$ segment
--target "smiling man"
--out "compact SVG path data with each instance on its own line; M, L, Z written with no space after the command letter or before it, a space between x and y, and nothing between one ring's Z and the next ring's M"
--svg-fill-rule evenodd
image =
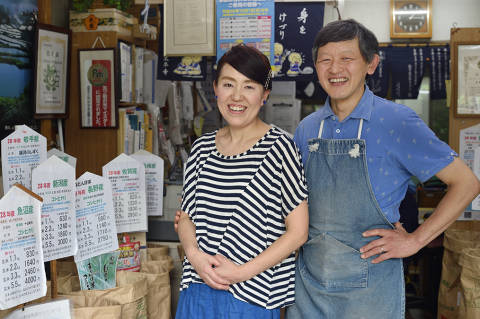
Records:
M396 319L405 317L405 298L402 259L414 254L449 227L480 192L480 183L473 173L444 142L440 141L418 116L408 107L374 96L365 84L365 79L374 73L379 61L377 39L373 33L354 20L332 22L321 29L314 42L313 55L319 82L329 95L324 108L303 119L296 131L294 139L302 155L309 193L309 213L310 223L308 241L301 247L297 262L295 296L296 304L287 308L286 318L341 318ZM399 206L406 193L408 182L413 174L423 182L435 175L448 185L449 191L430 217L413 233L407 233L399 222Z

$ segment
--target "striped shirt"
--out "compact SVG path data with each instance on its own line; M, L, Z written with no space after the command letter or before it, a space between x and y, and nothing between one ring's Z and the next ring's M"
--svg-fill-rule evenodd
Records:
M205 134L194 142L187 164L182 197L182 210L188 214L196 227L196 238L200 250L211 255L221 254L238 265L246 263L262 252L285 232L284 218L308 196L301 157L293 141L273 127L249 150L241 154L233 156L222 156L216 148L215 141L216 132ZM294 303L295 272L295 256L293 251L288 258L271 268L246 281L231 285L229 290L237 299L269 309L287 306ZM186 289L191 282L204 283L185 256L180 290Z

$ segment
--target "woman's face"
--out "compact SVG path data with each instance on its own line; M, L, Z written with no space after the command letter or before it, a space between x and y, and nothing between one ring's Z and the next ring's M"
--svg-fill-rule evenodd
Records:
M264 89L264 87L243 75L228 64L225 64L222 69L217 83L214 82L214 87L217 98L217 104L220 111L225 120L233 127L243 128L248 126L258 119L258 114L263 103L266 99L270 91Z

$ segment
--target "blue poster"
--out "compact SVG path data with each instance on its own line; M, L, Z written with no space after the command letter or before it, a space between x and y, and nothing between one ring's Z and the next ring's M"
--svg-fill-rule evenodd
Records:
M388 58L391 62L392 76L392 99L417 99L420 87L423 77L426 65L427 50L430 48L422 47L407 47L403 48L396 48L393 50Z
M373 75L368 78L366 82L370 90L374 94L382 98L386 98L390 82L390 71L391 67L390 52L395 48L385 47L381 47L379 50L379 63Z
M171 57L163 57L164 47L164 43L163 38L160 38L158 42L158 51L159 55L158 59L157 78L158 80L181 81L205 81L207 72L207 57L197 56ZM162 4L159 6L160 16L164 16L164 8ZM163 36L164 23L162 18L161 25L161 30L160 34Z
M447 95L446 94L445 80L448 80L450 77L450 49L449 45L442 47L427 47L428 54L430 66L430 99L446 99Z
M275 4L275 32L274 55L274 81L318 81L312 55L312 48L316 35L323 25L324 11L324 2L300 3L289 3L279 2Z
M26 124L31 127L35 127L35 123L33 120L32 98L33 94L33 71L35 63L34 44L38 11L37 0L2 0L0 6L0 133L0 140L12 133L14 130L14 125Z
M274 51L273 40L274 36L275 14L275 5L274 0L216 0L216 36L217 60L219 60L227 50L235 45L242 43L256 48L267 56L273 65L272 59Z

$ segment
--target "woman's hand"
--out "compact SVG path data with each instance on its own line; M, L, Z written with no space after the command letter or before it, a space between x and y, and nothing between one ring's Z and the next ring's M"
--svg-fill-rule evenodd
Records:
M215 255L216 260L218 261L218 265L214 268L214 272L220 277L226 280L231 284L233 284L247 280L248 278L245 277L245 271L242 271L242 266L237 265L227 258L221 255Z
M221 278L216 272L214 267L220 267L221 263L215 257L201 251L198 249L187 254L187 258L197 273L205 283L214 289L223 290L228 290L230 282L227 280Z

